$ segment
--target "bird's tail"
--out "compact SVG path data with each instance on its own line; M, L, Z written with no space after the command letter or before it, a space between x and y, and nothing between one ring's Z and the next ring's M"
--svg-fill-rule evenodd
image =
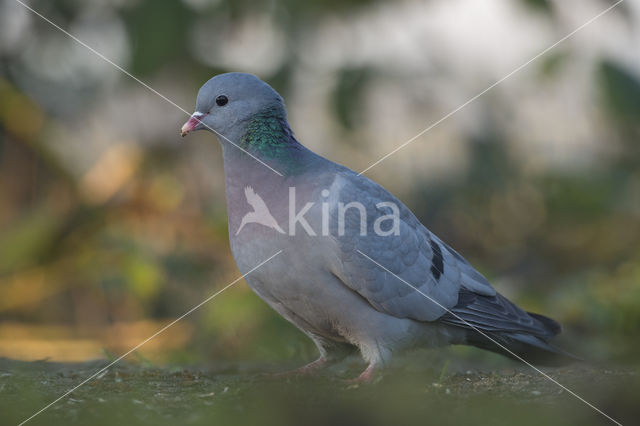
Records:
M581 360L576 357L552 345L549 340L561 332L561 326L552 319L538 314L526 312L499 294L492 296L484 296L464 290L460 292L458 304L438 320L465 330L465 338L463 343L502 354L510 358L524 360L533 364L546 365L561 365Z
M547 339L529 334L520 333L498 332L484 332L481 335L477 330L469 329L466 332L466 343L477 347L504 355L515 360L524 361L535 365L554 366L566 365L575 362L581 361L581 359L549 343Z

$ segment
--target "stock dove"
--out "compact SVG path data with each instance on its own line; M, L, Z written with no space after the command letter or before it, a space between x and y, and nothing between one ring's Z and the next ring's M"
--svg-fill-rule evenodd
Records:
M357 380L369 381L376 368L386 365L395 352L414 347L432 347L450 344L468 344L532 362L551 364L568 359L567 355L547 341L560 332L560 326L552 319L524 311L495 291L488 281L460 255L422 225L406 206L374 181L312 152L298 142L288 124L283 99L270 86L253 75L241 73L215 75L198 92L195 112L182 128L182 136L197 130L208 129L217 135L222 147L231 248L238 267L249 285L257 295L314 341L320 353L319 359L299 370L307 372L340 358L354 348L358 349L368 365ZM280 254L254 270L256 266L280 250Z

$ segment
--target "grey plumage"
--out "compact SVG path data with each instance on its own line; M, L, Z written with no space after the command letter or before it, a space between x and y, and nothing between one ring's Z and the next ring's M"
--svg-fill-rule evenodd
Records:
M297 142L288 125L282 98L264 82L249 74L229 73L214 77L203 86L198 95L196 115L183 128L183 134L206 127L220 134L223 152L231 247L239 269L244 273L281 248L283 254L250 274L246 279L251 288L273 308L314 340L321 354L314 367L341 356L345 347L356 346L370 365L360 378L369 379L374 368L387 362L395 351L417 346L436 346L448 344L470 344L505 354L489 337L525 359L530 354L540 361L554 361L563 358L563 353L549 345L548 340L560 331L559 325L549 318L525 312L496 292L486 279L461 256L423 226L407 207L379 185L365 177L315 154ZM241 220L249 210L245 196L248 186L263 198L278 226L266 226ZM291 221L291 187L295 195L294 212L311 203L304 216L306 223ZM391 224L396 232L381 227L377 220L393 212L395 205L400 220ZM364 210L343 207L356 200ZM229 102L221 106L216 101L222 94Z

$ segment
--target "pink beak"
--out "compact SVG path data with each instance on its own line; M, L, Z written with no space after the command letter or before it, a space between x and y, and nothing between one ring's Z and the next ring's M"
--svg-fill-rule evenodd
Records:
M206 114L196 111L182 127L181 130L181 136L184 137L189 133L193 131L198 130L204 127L201 121Z

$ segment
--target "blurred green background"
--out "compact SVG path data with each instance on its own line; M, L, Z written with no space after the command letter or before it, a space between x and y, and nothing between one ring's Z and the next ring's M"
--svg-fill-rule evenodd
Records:
M213 136L202 132L184 141L178 135L186 115L13 1L1 0L0 9L0 356L16 360L81 361L116 357L239 276L229 251L220 149ZM609 365L634 365L640 349L640 5L626 1L367 173L406 203L430 229L468 258L503 293L528 310L552 316L564 325L563 347L584 357ZM190 112L198 89L213 74L230 71L253 72L279 90L287 102L290 122L299 140L314 150L359 172L613 3L604 1L500 0L309 1L169 0L33 0L28 4ZM254 362L293 366L315 357L314 345L255 296L243 281L140 349L133 361L167 366ZM472 349L452 354L471 363L478 358L503 367L511 362Z

